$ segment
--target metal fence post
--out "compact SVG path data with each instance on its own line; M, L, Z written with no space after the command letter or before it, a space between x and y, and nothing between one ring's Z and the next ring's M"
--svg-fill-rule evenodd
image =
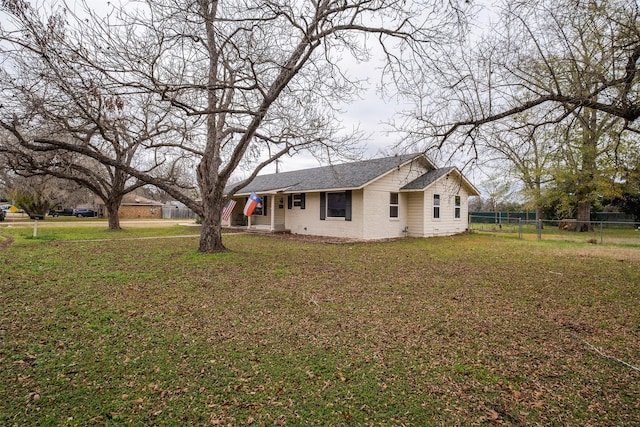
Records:
M521 239L522 239L522 231L523 233L522 224L522 219L520 218L518 218L518 238Z
M603 222L601 219L600 224L600 244L603 244Z
M538 220L536 220L537 238L537 240L541 240L542 231L542 222L539 218Z

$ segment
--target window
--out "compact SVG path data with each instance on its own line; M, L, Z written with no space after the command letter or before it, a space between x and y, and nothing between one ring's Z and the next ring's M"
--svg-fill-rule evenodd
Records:
M339 193L327 193L327 217L330 218L334 217L337 218L344 218L346 215L346 196L344 192Z
M294 208L305 209L305 193L300 193L296 194L289 194L287 197L287 208L290 209Z
M461 197L458 195L456 195L455 198L454 217L456 219L460 219L461 215Z
M262 201L262 203L258 204L254 210L253 213L254 216L266 216L268 215L267 206L267 196L266 195L261 197Z
M260 203L254 208L253 215L256 216L262 216L263 214L263 210L262 205L263 207L262 203Z
M390 195L389 205L390 207L389 214L390 218L398 218L399 210L399 194L397 193L393 193L393 191Z
M439 219L440 217L440 195L438 194L434 194L433 197L433 219Z
M336 192L330 193L320 192L320 220L325 220L331 218L344 218L345 221L352 221L352 190L348 190L343 192Z

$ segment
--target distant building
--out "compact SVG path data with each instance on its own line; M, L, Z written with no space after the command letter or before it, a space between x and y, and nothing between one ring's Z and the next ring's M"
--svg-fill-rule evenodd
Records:
M162 209L165 204L134 194L128 194L123 197L122 202L118 211L118 215L120 219L162 219ZM103 204L99 204L99 209L102 215L108 218L108 213Z

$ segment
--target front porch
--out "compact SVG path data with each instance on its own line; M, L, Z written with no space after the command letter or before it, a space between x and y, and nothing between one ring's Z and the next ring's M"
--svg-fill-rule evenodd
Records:
M247 217L242 213L247 200L246 197L235 197L236 204L228 220L223 222L223 228L238 230L249 232L276 233L287 233L290 231L285 229L285 197L281 194L259 194L263 201L254 211L250 217Z

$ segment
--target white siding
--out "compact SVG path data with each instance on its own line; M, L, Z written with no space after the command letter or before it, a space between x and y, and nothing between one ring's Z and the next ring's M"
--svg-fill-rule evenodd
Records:
M425 173L427 169L417 161L382 176L362 189L352 191L352 221L341 218L320 219L320 192L305 193L305 210L298 207L287 208L287 194L268 196L267 216L252 216L252 224L263 227L271 225L271 204L276 203L274 222L276 230L286 229L295 234L339 237L361 239L378 239L408 236L419 237L456 234L465 231L468 227L468 194L455 174L442 177L423 191L400 192L400 188ZM390 193L399 193L398 204L398 218L390 218ZM433 219L433 194L440 194L440 219ZM460 219L455 218L455 195L460 195ZM240 199L234 213L242 211L244 201ZM280 209L280 197L284 201Z
M399 193L398 218L390 218L390 192L398 193L400 188L425 173L427 169L418 162L413 162L403 167L390 173L367 186L364 190L364 211L365 217L363 239L376 239L402 237L404 236L403 230L409 226L409 193Z
M460 184L458 180L452 176L449 178L443 177L426 189L424 196L425 203L424 208L424 236L449 235L464 232L468 227L468 195L466 191ZM440 219L434 219L433 214L433 194L440 194ZM456 195L461 196L461 214L459 219L454 218L455 200Z
M254 213L255 214L251 215L250 222L252 226L270 226L270 217L268 214L267 216L257 215Z
M404 194L407 200L408 236L415 237L424 237L424 223L425 211L424 192L411 192Z
M287 206L287 195L278 195L272 197L275 204L275 214L274 227L276 231L281 231L286 229L285 224L285 213ZM269 212L271 212L271 206L269 206ZM269 199L271 200L271 196ZM271 203L271 201L268 202Z
M328 218L324 220L320 220L320 193L306 193L305 200L305 209L294 207L291 209L286 209L285 216L285 228L295 234L326 236L362 239L363 211L363 192L359 190L352 192L352 221L347 221L342 218Z
M306 209L295 208L286 210L286 229L296 234L316 235L362 239L377 239L399 237L403 236L402 230L407 224L407 194L399 194L399 218L389 218L389 199L390 191L373 190L368 187L364 190L352 190L352 221L328 218L320 221L320 193L306 193ZM398 192L397 186L393 192Z

